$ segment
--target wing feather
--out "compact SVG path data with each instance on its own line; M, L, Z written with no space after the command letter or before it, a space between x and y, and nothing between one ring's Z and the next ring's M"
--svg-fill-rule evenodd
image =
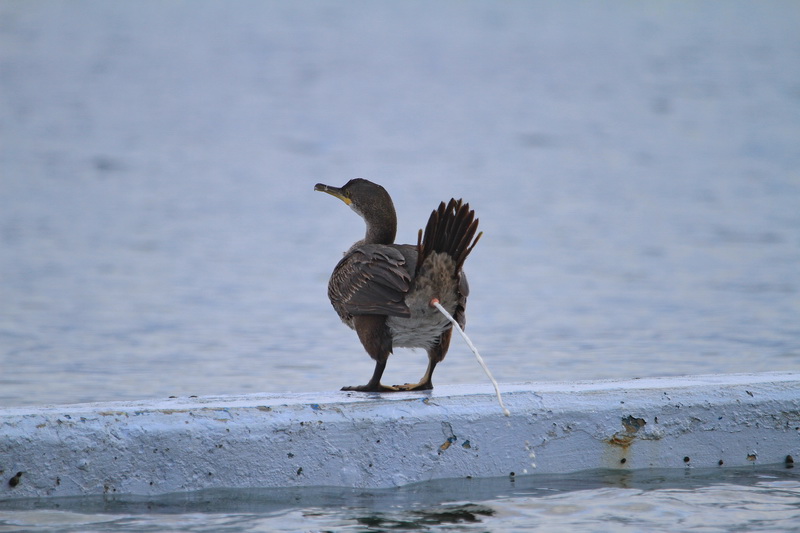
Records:
M328 292L332 305L345 322L357 315L381 315L403 317L410 317L410 312L405 302L405 296L409 291L411 280L404 255L392 245L362 245L350 251L336 266L329 282Z

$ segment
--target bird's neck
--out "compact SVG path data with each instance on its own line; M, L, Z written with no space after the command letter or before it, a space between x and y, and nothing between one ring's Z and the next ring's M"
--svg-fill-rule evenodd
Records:
M396 236L396 217L393 212L387 213L378 219L369 220L365 220L366 224L366 234L363 243L368 244L393 244Z

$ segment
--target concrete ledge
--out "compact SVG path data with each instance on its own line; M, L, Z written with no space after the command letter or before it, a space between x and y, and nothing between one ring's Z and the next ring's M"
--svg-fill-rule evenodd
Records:
M0 409L0 500L29 497L129 494L149 495L214 488L333 486L383 488L436 479L562 473L599 468L631 469L736 466L785 462L788 455L800 459L800 373L771 373L587 382L501 384L511 418L501 415L491 385L441 386L430 393L365 394L344 392L235 396Z

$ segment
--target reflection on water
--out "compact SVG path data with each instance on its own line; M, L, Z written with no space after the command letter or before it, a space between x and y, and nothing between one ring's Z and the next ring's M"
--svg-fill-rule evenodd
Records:
M673 531L713 523L713 532L754 527L776 530L800 530L797 502L800 497L800 478L796 472L781 465L752 468L660 470L641 472L602 470L555 476L550 475L476 479L440 480L392 489L372 490L333 488L306 488L247 490L215 490L150 498L122 496L0 502L0 527L26 526L57 527L64 531L95 530L154 530L175 527L188 531L211 531L219 527L237 531L267 531L325 529L372 531L450 531L454 525L465 531L548 531L610 523L627 530L646 530L663 527L665 518L671 516Z

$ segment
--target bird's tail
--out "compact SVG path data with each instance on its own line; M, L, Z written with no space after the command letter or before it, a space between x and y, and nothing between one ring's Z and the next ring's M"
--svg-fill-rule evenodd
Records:
M479 220L475 218L475 212L469 208L469 204L452 198L447 205L442 201L438 208L431 213L424 232L420 229L418 239L418 252L417 273L427 257L435 252L446 253L454 260L456 273L460 271L464 262L482 235L482 233L477 233Z

